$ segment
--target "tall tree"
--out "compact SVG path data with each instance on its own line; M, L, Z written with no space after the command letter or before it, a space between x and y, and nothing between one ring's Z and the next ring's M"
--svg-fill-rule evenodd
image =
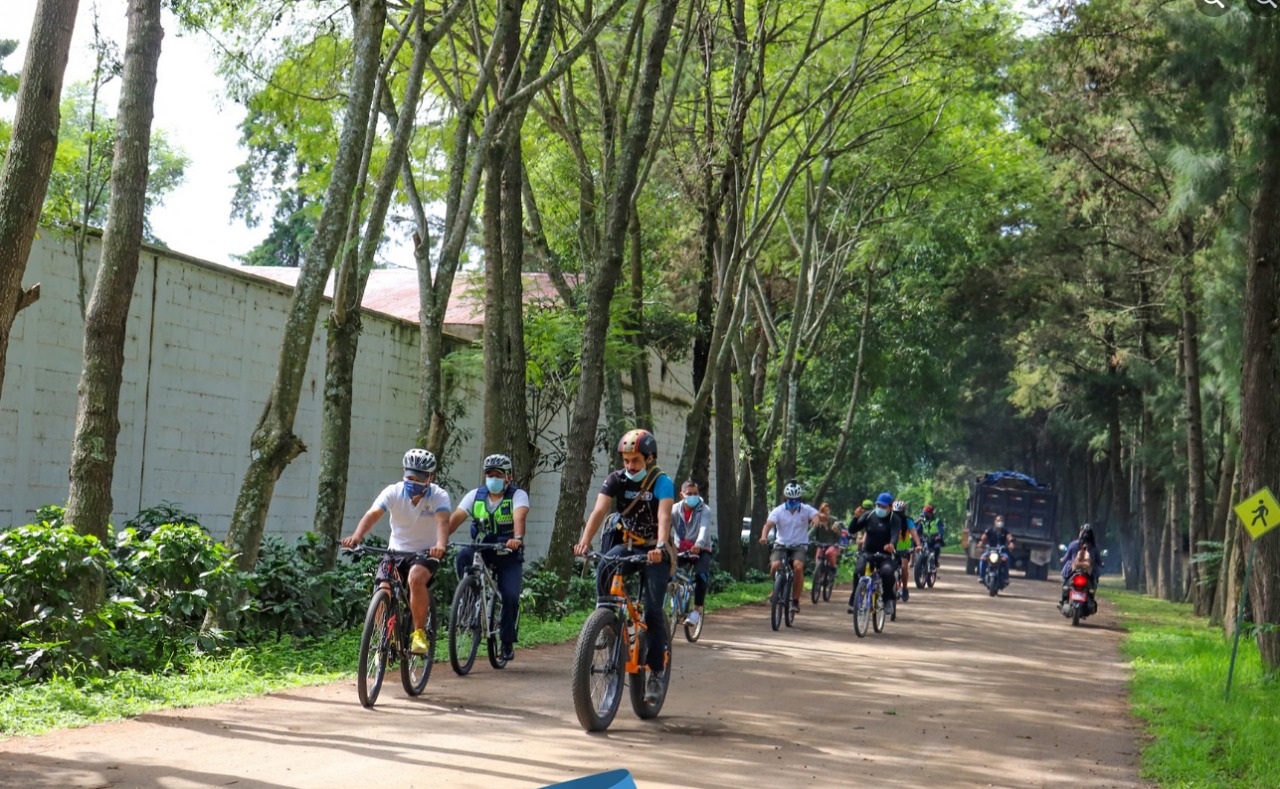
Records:
M226 540L241 570L251 571L256 564L265 524L277 480L287 465L307 447L292 433L320 302L330 270L345 236L353 192L360 175L361 159L379 66L379 55L386 14L385 0L364 0L353 4L352 12L356 17L352 67L341 135L333 164L321 218L308 249L294 291L285 326L275 381L251 440L250 462L243 478ZM219 611L211 607L210 624L230 625L227 600Z
M82 371L78 389L77 418L71 458L69 495L65 519L80 531L105 541L113 502L111 491L119 430L119 398L123 375L127 320L138 269L146 209L151 133L158 64L164 32L161 23L161 0L129 0L128 27L111 178L111 200L98 272L86 314Z
M38 298L38 285L23 289L22 280L40 216L56 151L60 118L59 101L79 0L38 0L18 91L11 145L0 173L0 390L2 394L10 333L17 313Z

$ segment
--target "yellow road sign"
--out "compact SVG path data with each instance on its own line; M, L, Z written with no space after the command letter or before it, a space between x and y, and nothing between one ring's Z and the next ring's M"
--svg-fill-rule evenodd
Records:
M1280 525L1280 505L1267 486L1233 508L1254 540Z

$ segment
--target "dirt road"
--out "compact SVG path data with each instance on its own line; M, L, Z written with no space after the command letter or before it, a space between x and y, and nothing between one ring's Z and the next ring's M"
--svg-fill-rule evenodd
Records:
M844 612L847 588L829 603L804 606L793 629L771 632L763 605L712 615L698 644L676 643L672 690L658 720L635 719L625 699L612 729L602 736L582 733L572 710L568 685L572 643L521 651L509 669L498 673L480 661L468 678L455 677L446 663L438 666L423 697L407 699L392 673L374 711L360 708L352 681L204 708L177 710L40 737L0 740L0 785L30 787L377 787L537 787L624 766L642 789L662 787L1082 787L1137 788L1137 729L1124 703L1125 670L1115 654L1120 635L1107 608L1077 629L1053 610L1057 584L1021 581L993 599L950 558L936 589L916 592L882 634L857 639Z

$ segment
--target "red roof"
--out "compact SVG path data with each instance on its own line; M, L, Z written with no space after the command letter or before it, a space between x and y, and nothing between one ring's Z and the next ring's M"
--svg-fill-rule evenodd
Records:
M373 269L361 304L364 309L416 324L419 320L418 273L412 268ZM482 287L483 278L481 272L464 272L455 277L444 321L444 330L448 334L470 340L478 340L484 321L483 293L476 288ZM538 272L523 274L525 304L559 304L559 296L548 274ZM233 269L293 287L299 275L298 268L267 266L238 266ZM324 295L332 297L334 276L331 271Z

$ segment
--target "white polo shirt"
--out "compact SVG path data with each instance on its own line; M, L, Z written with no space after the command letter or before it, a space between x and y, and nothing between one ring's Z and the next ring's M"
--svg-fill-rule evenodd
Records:
M436 512L443 511L447 513L451 511L449 493L433 482L415 506L405 492L403 481L387 486L375 501L375 505L389 514L391 534L387 548L394 551L417 552L427 550L437 543Z
M768 520L776 526L776 541L786 545L794 546L808 543L808 533L810 522L819 512L807 503L801 503L800 507L794 512L787 510L784 505L779 505L768 515Z

